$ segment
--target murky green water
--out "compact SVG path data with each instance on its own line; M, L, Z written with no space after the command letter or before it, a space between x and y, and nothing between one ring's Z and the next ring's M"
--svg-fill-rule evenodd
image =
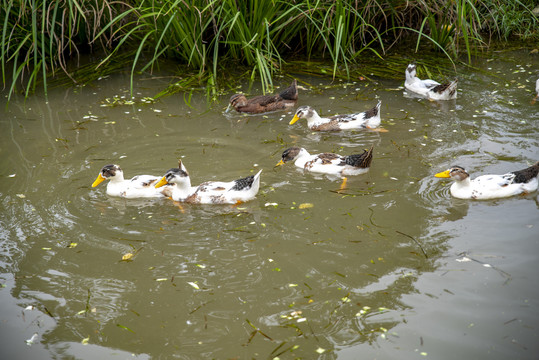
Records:
M38 96L13 101L0 119L1 284L0 343L2 358L160 358L403 359L535 359L539 351L538 194L480 203L449 198L449 182L431 177L454 163L466 167L472 174L501 173L526 167L539 159L539 104L530 104L539 65L539 56L522 52L494 54L492 59L474 64L480 71L459 67L459 99L441 104L403 95L402 82L380 80L378 84L352 83L318 93L308 86L330 83L328 79L302 78L299 105L311 105L324 114L365 110L382 100L382 126L390 132L311 133L303 122L288 126L292 114L282 112L256 116L224 115L229 93L220 104L208 109L204 97L195 95L189 108L180 94L152 104L143 104L141 98L155 94L164 84L140 78L134 104L105 107L107 97L127 96L127 77L108 78L82 88L52 91L47 102ZM128 177L138 174L162 174L182 157L194 183L210 180L232 180L263 169L260 193L255 201L236 206L179 206L168 200L126 200L107 197L104 184L94 189L89 187L104 164L119 163ZM331 151L347 154L375 145L373 165L369 174L349 178L347 191L336 193L341 181L320 175L304 174L291 165L274 169L282 151L291 145L301 145L313 153ZM132 262L121 262L123 254L137 252ZM39 334L30 347L25 342L35 333Z

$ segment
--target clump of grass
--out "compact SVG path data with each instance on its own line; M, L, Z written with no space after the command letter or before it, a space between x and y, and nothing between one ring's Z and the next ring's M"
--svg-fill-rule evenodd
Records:
M16 88L17 83L22 83L25 96L36 89L38 81L42 81L45 92L47 91L47 79L53 76L61 69L64 74L70 75L67 66L68 61L79 56L82 51L87 52L93 50L97 47L102 51L112 49L114 39L117 34L117 27L121 26L113 20L116 15L125 11L128 6L119 1L64 0L66 1L2 0L0 8L0 22L2 29L0 36L0 63L2 70L2 79L4 86L9 86L8 98L12 95ZM103 31L97 41L96 33L108 24L112 24L107 31Z
M250 68L250 79L260 79L264 92L273 91L273 78L288 60L294 58L325 60L331 62L329 73L334 77L350 77L352 68L368 54L382 60L395 43L412 38L416 40L416 51L425 44L429 44L449 59L454 60L464 53L468 59L480 49L486 47L491 38L507 39L511 36L519 36L525 39L539 39L539 21L532 9L535 0L393 0L337 1L233 0L166 0L156 1L134 0L129 1L103 0L1 0L0 21L2 27L0 42L0 58L3 85L8 88L8 98L21 86L26 97L40 84L46 92L50 78L62 72L74 82L92 76L77 76L66 65L83 51L105 54L96 67L102 71L114 67L115 61L128 51L132 56L121 62L131 64L131 89L134 75L139 71L150 71L159 66L162 59L174 60L199 73L197 78L208 86L217 87L220 72L226 67L240 65Z

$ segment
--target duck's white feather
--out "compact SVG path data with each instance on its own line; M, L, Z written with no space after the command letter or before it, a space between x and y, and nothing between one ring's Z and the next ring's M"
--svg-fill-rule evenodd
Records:
M117 165L112 164L104 166L97 178L91 186L95 187L105 180L108 180L106 191L107 195L112 196L126 198L153 198L164 197L166 192L171 189L170 187L159 189L157 189L153 186L159 181L160 177L149 175L138 175L129 180L124 179L124 174L122 169Z
M436 81L430 79L422 80L416 76L416 66L412 64L409 64L405 72L406 79L405 82L405 88L410 91L426 97L433 100L449 100L457 98L457 87L458 81L456 80L443 85Z
M525 169L500 175L483 175L471 180L468 173L461 166L455 166L443 172L436 174L435 177L446 178L451 178L456 181L450 187L451 195L457 198L466 199L476 199L483 200L508 197L525 193L530 193L537 190L539 183L538 177L539 173L539 162L530 167Z
M239 202L245 202L254 199L259 191L261 170L255 175L240 179L228 182L216 181L211 181L205 182L197 186L191 186L191 181L189 175L181 161L179 168L169 170L156 185L158 188L165 184L176 184L171 194L172 200L197 204L235 204Z
M356 175L362 174L368 172L371 164L373 147L369 150L361 154L356 154L347 156L331 153L322 153L313 155L309 154L306 149L297 147L292 147L283 152L281 161L276 165L281 165L292 160L296 166L306 171L343 176Z
M381 100L373 108L367 111L350 114L337 115L326 118L320 116L311 106L302 106L297 109L293 118L290 122L291 125L300 119L306 119L309 129L316 131L333 131L370 128L373 129L378 127L381 122L380 110L381 104Z

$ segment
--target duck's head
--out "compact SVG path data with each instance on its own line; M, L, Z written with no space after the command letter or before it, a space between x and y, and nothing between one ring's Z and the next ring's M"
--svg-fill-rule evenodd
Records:
M469 177L469 175L463 167L459 166L452 166L451 168L445 171L435 174L434 176L438 178L451 178L457 181L462 181Z
M309 106L302 106L298 108L297 108L296 112L293 118L290 122L289 125L291 125L298 121L300 119L308 119L312 117L316 114L317 114L316 111Z
M247 98L242 94L235 94L233 95L232 95L229 102L231 106L235 108L240 107L247 105Z
M416 65L412 63L413 64L409 64L405 72L406 78L408 79L412 79L416 77Z
M110 164L103 167L97 177L95 181L93 182L92 187L96 187L97 186L105 180L109 180L115 178L115 177L124 179L123 178L123 171L118 165Z
M190 187L190 180L189 175L186 169L181 160L180 159L178 168L173 168L169 169L161 179L155 186L157 188L161 187L167 184L188 184Z
M279 166L283 165L287 162L296 160L299 156L302 151L306 151L302 148L296 147L292 147L287 149L282 153L282 159L274 166Z

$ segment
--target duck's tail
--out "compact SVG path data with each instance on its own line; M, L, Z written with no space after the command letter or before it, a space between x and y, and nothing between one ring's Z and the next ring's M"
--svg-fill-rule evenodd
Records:
M377 104L371 109L365 112L365 119L367 119L379 116L381 105L381 100L379 100Z
M539 161L533 165L525 169L524 169L517 171L512 172L515 176L513 180L514 183L526 183L535 178L539 175Z
M438 85L431 89L431 91L440 96L448 95L447 96L447 98L452 99L456 98L457 92L458 79L456 77L456 79L450 82Z
M259 188L260 180L260 175L262 171L261 169L257 174L236 180L235 181L235 185L229 190L234 191L241 191L243 190L248 191L246 190L252 191L257 194Z
M368 150L363 150L365 151L361 154L357 154L351 155L345 157L345 163L352 166L365 169L370 167L373 157L373 150L374 146L370 146L372 147Z
M297 83L296 79L294 79L291 85L287 88L280 92L279 95L282 99L287 100L297 100L298 98L298 94Z

